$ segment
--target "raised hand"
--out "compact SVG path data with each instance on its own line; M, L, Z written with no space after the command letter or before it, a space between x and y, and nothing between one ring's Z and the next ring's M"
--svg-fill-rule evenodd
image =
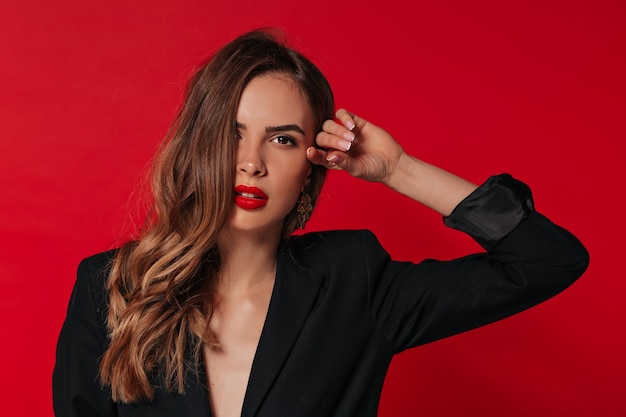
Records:
M323 124L323 129L316 137L317 145L323 149L311 147L307 151L307 156L312 163L326 166L330 169L339 169L344 170L354 176L370 181L386 182L395 168L404 150L386 131L362 118L350 113L346 109L341 109L336 112L337 121L328 120Z
M311 147L307 149L307 157L313 163L326 166L330 169L340 169L365 180L382 182L389 187L435 210L444 216L449 215L457 204L477 187L475 185L451 173L406 154L394 138L381 128L343 109L339 109L336 114L338 121L328 120L324 123L322 132L318 134L316 140L319 148Z

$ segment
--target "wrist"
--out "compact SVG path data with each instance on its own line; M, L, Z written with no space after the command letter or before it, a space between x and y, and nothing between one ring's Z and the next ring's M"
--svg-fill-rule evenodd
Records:
M386 186L396 191L400 191L402 189L402 185L407 183L408 178L414 174L415 164L420 162L419 160L401 150L400 154L396 160L395 163L391 164L387 175L380 181Z

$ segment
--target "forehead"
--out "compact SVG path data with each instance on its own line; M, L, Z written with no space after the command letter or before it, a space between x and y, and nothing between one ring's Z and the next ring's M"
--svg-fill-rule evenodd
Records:
M268 74L255 77L247 84L241 96L237 113L237 122L247 125L259 123L263 125L263 129L267 126L275 126L289 124L298 124L308 133L313 131L313 117L311 108L303 92L296 82L288 76L279 74Z

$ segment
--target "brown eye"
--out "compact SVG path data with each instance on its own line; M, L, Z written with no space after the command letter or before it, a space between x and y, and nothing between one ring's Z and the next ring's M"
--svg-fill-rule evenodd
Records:
M280 145L286 145L284 146L291 145L295 145L295 142L293 138L287 135L280 135L273 138L272 141Z

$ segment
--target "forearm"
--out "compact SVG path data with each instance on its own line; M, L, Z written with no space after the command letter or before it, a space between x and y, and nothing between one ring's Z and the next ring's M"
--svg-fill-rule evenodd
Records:
M427 163L403 152L394 169L383 182L387 186L400 193L433 209L444 216L448 216L461 201L477 188L476 185L440 168Z
M332 169L342 169L356 177L371 181L382 182L392 189L429 207L447 217L461 201L477 188L477 186L453 174L417 159L405 153L402 148L390 134L383 129L341 108L336 114L340 124L330 119L324 123L323 131L315 137L318 148L310 147L306 155L312 163L324 165ZM345 145L346 140L351 137L352 142L346 151Z

